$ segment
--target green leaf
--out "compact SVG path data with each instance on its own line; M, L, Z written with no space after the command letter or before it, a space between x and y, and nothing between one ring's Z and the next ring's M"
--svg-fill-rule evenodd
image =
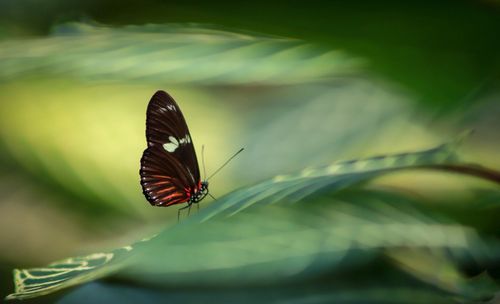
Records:
M454 142L424 151L340 162L321 168L304 170L296 174L279 176L250 187L239 189L223 197L213 204L150 239L107 253L101 253L61 261L42 268L15 270L16 291L7 299L21 299L35 297L113 274L143 283L172 286L203 285L207 286L243 284L279 280L289 280L299 276L314 276L339 267L354 267L362 261L371 260L380 249L407 247L418 248L445 249L455 253L473 252L476 259L483 260L496 256L499 247L497 243L485 243L473 228L429 216L403 204L400 195L386 201L380 197L375 201L376 207L368 205L375 199L369 195L334 197L340 190L358 185L381 175L400 170L437 167L445 165L461 165L454 152L458 141Z
M278 84L287 84L321 79L353 72L360 66L360 62L349 57L339 51L325 49L294 39L233 32L193 25L158 25L128 26L119 28L73 23L59 26L53 35L47 38L26 39L21 41L6 41L0 43L0 79L10 79L38 73L72 76L89 81L109 82L113 80L170 84L182 83L225 84L239 84L262 83L267 85Z

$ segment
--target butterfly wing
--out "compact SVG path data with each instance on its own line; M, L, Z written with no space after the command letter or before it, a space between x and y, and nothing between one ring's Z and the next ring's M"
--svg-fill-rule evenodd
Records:
M167 206L188 201L191 191L199 187L200 181L199 168L194 148L188 128L182 113L173 98L164 91L159 91L154 94L149 103L147 111L146 128L146 135L148 146L141 159L141 168L140 173L143 192L150 203L157 206Z

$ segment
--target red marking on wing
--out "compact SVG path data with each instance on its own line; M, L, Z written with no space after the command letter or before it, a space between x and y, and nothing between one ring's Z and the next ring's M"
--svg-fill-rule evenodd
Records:
M170 202L164 205L161 206L169 206L177 204L180 204L186 202L186 201L181 199L177 199L177 200L170 201Z
M167 184L171 184L171 181L167 180L169 181L158 181L150 184L157 186Z
M183 198L178 198L176 199L171 200L164 204L160 204L160 206L167 206L183 203L189 201Z
M158 178L167 180L171 180L172 178L170 176L162 175L158 175L152 174L154 175L149 175L150 178Z
M175 189L175 187L169 187L167 188L166 188L156 191L156 194L160 194L163 193L168 192ZM152 184L156 186L158 184Z
M189 187L185 187L184 190L188 198L188 200L191 196L191 188Z
M181 196L185 195L182 193L177 193L179 192L175 193L169 195L163 198L166 199L170 199Z

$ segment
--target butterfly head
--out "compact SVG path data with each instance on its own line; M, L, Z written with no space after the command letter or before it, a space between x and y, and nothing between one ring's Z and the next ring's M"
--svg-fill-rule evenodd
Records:
M208 196L208 181L203 181L198 185L200 185L198 189L190 196L190 199L189 204L196 203L200 202L207 194Z

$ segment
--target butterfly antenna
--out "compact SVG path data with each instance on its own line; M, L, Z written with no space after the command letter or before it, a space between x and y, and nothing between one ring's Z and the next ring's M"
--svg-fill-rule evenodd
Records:
M202 161L204 176L204 181L206 177L206 171L204 157L204 145L202 145Z
M223 168L235 157L245 149L243 148L242 148L238 151L232 156L221 166L212 174L206 179L207 181L220 171Z
M208 193L208 194L215 202L217 200L212 194Z

